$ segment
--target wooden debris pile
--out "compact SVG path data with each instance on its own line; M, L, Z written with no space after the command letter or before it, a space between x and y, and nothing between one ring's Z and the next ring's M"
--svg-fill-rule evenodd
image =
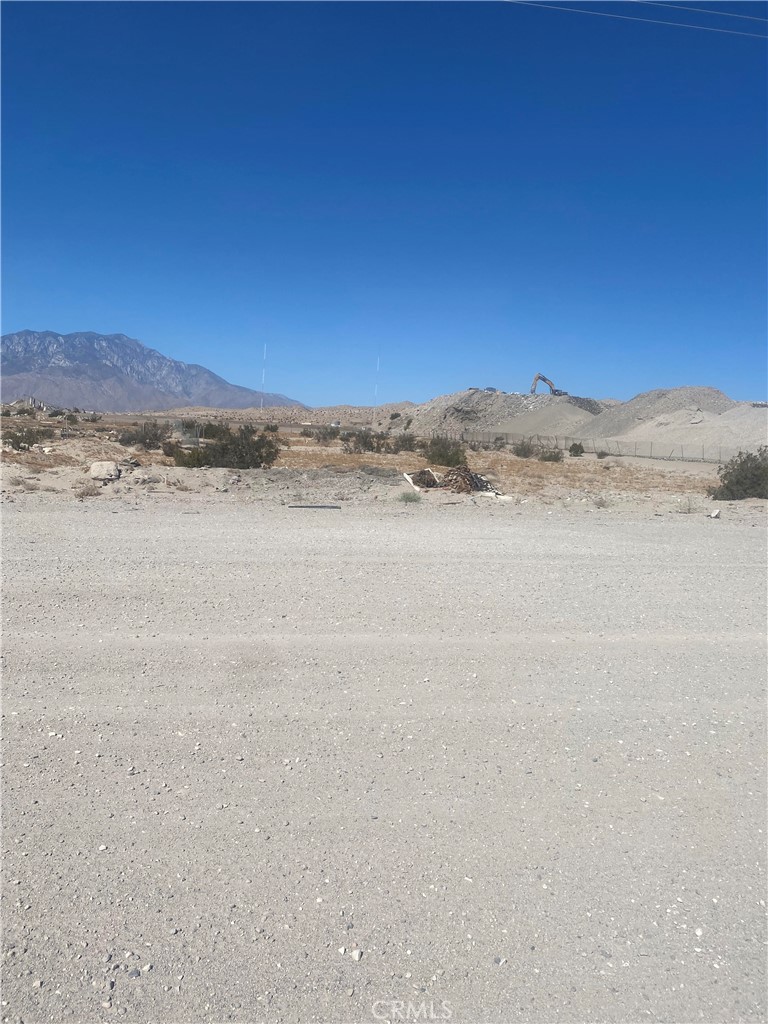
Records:
M440 487L456 493L469 493L481 491L490 491L494 489L486 479L471 471L467 465L450 468L441 479Z

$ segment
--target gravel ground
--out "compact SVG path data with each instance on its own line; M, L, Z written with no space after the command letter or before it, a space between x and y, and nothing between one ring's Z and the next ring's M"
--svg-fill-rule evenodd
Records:
M351 504L336 512L238 502L226 495L149 495L74 502L55 495L21 494L5 507L3 1021L328 1022L435 1019L462 1022L765 1021L765 531L759 518L555 513L509 503Z

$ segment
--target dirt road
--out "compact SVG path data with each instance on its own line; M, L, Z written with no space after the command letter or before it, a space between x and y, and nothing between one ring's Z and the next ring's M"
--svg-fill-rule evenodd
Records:
M550 513L501 504L350 506L336 512L236 503L228 493L194 504L183 495L79 502L22 494L4 511L4 1021L332 1022L434 1019L460 1022L765 1021L765 530L748 523L683 516Z

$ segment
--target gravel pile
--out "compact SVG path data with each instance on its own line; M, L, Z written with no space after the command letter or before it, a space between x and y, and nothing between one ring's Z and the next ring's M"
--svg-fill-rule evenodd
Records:
M738 404L717 389L704 387L683 387L672 389L658 389L640 394L631 400L606 411L593 419L591 426L597 437L620 437L641 424L650 422L664 415L680 411L701 412L722 414Z
M519 432L516 423L520 418L536 414L541 421L543 433L553 433L552 424L565 416L569 428L575 420L580 423L592 419L595 412L609 408L611 403L568 396L557 397L549 394L518 394L488 393L480 391L464 391L439 397L415 409L409 414L412 420L409 430L421 435L436 432L457 433L465 430Z

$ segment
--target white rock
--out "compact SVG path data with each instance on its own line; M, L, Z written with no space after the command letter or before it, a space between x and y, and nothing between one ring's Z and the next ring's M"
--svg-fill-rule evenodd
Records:
M91 479L105 481L120 479L121 472L117 463L113 461L101 461L92 463L90 470L90 475Z

